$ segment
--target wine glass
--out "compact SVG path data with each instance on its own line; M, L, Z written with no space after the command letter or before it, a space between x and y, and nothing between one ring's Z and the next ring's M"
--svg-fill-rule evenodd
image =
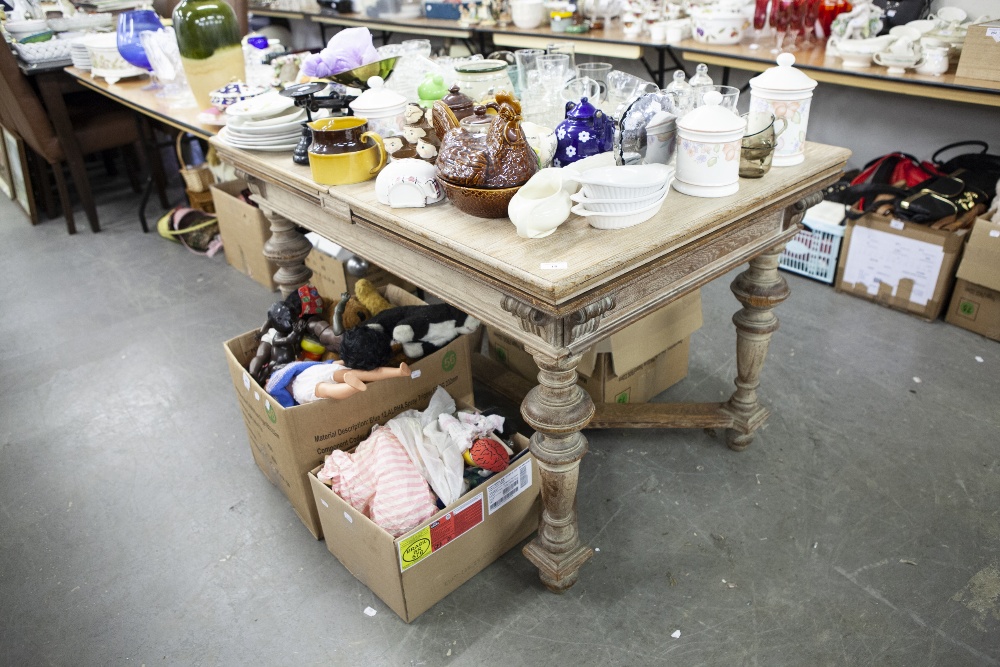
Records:
M136 67L152 72L152 67L141 41L141 33L146 31L153 32L164 28L155 11L148 9L141 9L123 12L119 15L117 29L117 45L120 55L129 63ZM151 90L159 88L154 79L153 83L142 90Z
M816 25L819 15L820 4L821 0L806 0L806 6L803 18L802 26L804 39L802 44L803 48L815 46L816 42Z
M775 47L771 49L771 53L777 54L783 52L783 44L785 35L789 28L789 24L792 10L792 0L774 0L771 15L776 33L776 40Z
M755 4L753 22L754 31L752 41L748 44L748 48L755 50L760 48L761 44L760 41L767 24L768 6L771 0L755 0Z

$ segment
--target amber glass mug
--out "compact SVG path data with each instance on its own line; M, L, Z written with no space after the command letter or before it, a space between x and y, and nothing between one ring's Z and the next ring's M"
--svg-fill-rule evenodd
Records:
M308 150L309 162L313 180L320 184L339 185L358 183L371 179L384 167L387 157L383 141L380 135L368 130L367 119L359 117L340 117L316 120L308 123L313 135L313 140Z
M761 178L770 170L773 157L779 135L787 128L787 120L783 118L776 118L772 113L749 113L742 116L746 121L746 128L741 144L739 176L745 178ZM780 129L775 128L775 124L780 124Z

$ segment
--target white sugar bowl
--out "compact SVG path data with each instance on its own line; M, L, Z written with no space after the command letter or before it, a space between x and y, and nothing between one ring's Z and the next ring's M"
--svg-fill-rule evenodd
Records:
M817 82L798 69L794 68L795 58L791 53L781 53L777 59L777 65L750 79L750 113L772 113L777 118L784 118L788 125L777 141L772 166L781 167L796 165L804 161L806 134L811 102Z
M378 134L384 138L393 136L402 135L405 122L405 112L407 100L403 95L384 87L384 81L382 77L374 76L367 81L369 88L348 105L355 114L368 120L369 130Z
M676 156L676 171L672 186L677 191L688 195L702 197L722 197L737 193L739 186L739 166L741 142L745 127L745 120L733 112L721 106L722 96L718 91L710 91L703 96L703 104L676 121L678 141Z

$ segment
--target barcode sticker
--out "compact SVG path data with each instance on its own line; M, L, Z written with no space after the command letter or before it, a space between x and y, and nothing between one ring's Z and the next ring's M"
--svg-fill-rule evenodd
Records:
M905 223L896 219L890 220L890 227L897 230L905 230Z
M488 513L492 514L498 510L522 492L531 487L532 482L531 467L531 460L529 459L520 464L515 470L491 485L488 489Z

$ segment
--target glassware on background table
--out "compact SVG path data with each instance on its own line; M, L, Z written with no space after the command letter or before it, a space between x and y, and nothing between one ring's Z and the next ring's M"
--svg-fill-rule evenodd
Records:
M581 63L576 66L576 78L581 79L586 78L594 81L599 84L600 92L600 97L592 100L595 104L604 101L607 97L607 75L612 71L613 67L612 63L602 62L590 62L588 63Z
M546 50L548 54L566 54L569 58L568 74L575 72L576 63L575 60L575 44L571 42L564 42L560 43L551 43L546 46Z
M777 54L784 51L783 45L788 28L792 10L792 0L773 0L772 13L773 26L776 32L776 36L775 47L771 49L771 53Z
M185 77L173 28L169 27L154 32L147 31L140 33L140 40L151 65L155 77L163 86L156 96L168 101L168 106L172 108L187 108L195 106L195 101Z
M756 50L762 46L760 41L763 36L767 26L768 10L769 4L771 0L755 0L753 24L754 31L751 41L748 45L748 48Z
M141 41L141 32L153 32L164 28L158 16L152 9L138 10L126 11L119 14L117 26L117 46L119 53L128 63L151 72L153 69L147 56ZM154 78L153 83L143 90L154 90L159 88Z
M817 24L821 0L806 0L806 7L802 25L803 37L802 48L811 48L817 44Z

